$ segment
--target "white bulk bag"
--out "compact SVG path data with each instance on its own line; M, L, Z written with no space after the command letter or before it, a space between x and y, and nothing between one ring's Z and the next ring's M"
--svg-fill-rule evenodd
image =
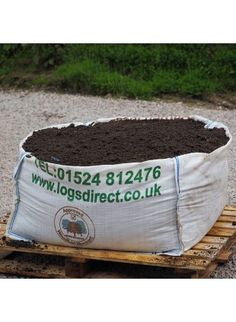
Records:
M174 255L180 255L199 241L209 230L217 219L224 207L226 198L228 168L227 161L227 151L232 139L228 129L222 123L214 122L198 116L192 116L191 119L203 121L207 128L219 127L224 128L229 140L227 144L210 153L190 153L172 158L151 160L143 162L127 163L111 165L81 166L67 166L41 161L23 150L22 146L27 138L20 143L20 157L14 173L16 184L16 201L7 230L7 236L16 239L76 247L99 249L108 249L130 251L167 253ZM70 124L51 126L61 128ZM106 122L112 119L103 119L96 122ZM73 123L77 126L82 123Z

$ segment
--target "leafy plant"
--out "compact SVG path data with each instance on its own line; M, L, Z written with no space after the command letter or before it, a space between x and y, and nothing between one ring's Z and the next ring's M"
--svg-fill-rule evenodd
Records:
M111 94L117 96L150 99L162 94L177 94L198 97L214 92L234 91L236 87L236 45L232 44L227 45L217 44L109 44L8 44L1 44L0 49L0 84L14 84L16 78L14 73L17 73L17 84L25 85L31 82L38 86L44 85L58 88L69 91L101 95ZM22 75L22 83L19 75Z

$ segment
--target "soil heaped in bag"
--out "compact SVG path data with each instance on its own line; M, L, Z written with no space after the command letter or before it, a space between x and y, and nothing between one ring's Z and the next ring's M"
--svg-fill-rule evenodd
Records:
M232 139L228 129L224 124L206 119L199 116L193 116L185 119L105 119L84 124L80 123L55 125L32 133L20 143L19 159L13 175L16 183L15 208L7 227L7 236L15 240L34 241L59 245L97 249L109 249L125 251L156 252L179 255L200 241L214 224L224 208L226 200L228 168L227 159L227 152Z
M113 120L109 122L92 124L88 126L81 125L77 126L72 125L60 129L56 128L49 128L34 132L26 141L23 146L24 150L30 152L39 159L57 164L85 166L107 164L114 164L132 162L140 162L148 160L169 158L184 154L196 152L202 152L209 153L221 146L225 145L229 139L225 134L225 130L222 128L204 129L205 123L189 119L176 119L170 120L166 119L140 120L130 120Z

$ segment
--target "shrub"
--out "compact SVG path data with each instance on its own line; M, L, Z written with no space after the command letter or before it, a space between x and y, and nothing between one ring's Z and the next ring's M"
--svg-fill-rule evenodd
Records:
M162 94L174 94L189 95L195 97L200 97L208 93L217 92L234 91L236 87L236 45L190 44L89 44L70 44L66 45L60 44L2 44L0 48L0 84L9 83L14 84L15 80L14 73L17 72L17 84L26 84L27 73L30 74L29 81L37 85L48 85L70 91L100 95L112 94L118 96L149 99ZM18 75L23 75L21 83Z

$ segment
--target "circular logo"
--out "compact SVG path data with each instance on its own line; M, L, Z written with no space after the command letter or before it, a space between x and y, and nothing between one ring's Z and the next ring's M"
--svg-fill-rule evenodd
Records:
M95 230L94 225L89 216L79 209L74 207L62 207L56 214L54 219L54 223L55 229L60 238L69 243L76 245L85 245L93 241L95 237Z

